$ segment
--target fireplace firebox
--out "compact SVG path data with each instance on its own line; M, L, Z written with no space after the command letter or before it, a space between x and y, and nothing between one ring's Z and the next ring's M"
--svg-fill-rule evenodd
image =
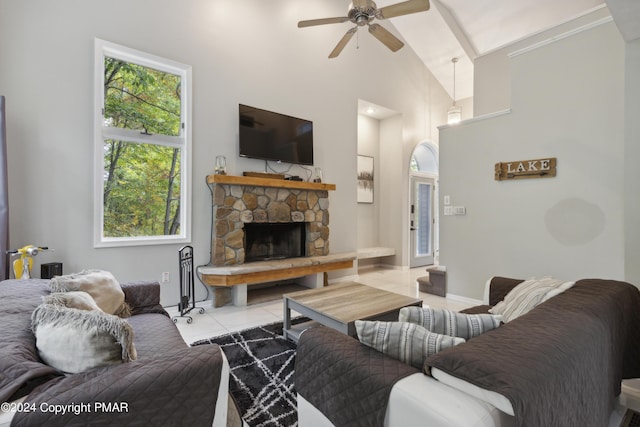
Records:
M305 240L306 236L305 223L300 222L296 223L248 223L244 224L244 236L245 262L301 257L305 256Z

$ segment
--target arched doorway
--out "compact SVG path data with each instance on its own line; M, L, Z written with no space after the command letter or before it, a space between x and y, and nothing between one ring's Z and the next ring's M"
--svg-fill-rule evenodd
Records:
M410 254L409 263L411 268L435 264L437 260L438 250L438 230L437 187L439 171L438 162L438 146L428 141L423 141L417 145L412 154L410 164L410 205L409 209L410 215Z

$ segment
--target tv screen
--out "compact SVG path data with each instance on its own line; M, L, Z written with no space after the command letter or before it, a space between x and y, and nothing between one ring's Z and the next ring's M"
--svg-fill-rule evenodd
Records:
M313 123L310 121L261 109L239 104L239 156L259 159L306 165L313 165Z

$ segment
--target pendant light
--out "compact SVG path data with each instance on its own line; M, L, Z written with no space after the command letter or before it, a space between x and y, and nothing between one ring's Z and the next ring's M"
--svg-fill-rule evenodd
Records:
M449 108L447 118L448 116L447 123L450 124L458 124L461 120L461 107L456 105L455 84L455 72L456 64L459 58L455 57L450 60L453 64L453 105Z

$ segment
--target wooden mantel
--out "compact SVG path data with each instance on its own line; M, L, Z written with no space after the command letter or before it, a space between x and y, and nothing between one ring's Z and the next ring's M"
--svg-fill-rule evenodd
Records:
M237 176L215 174L207 176L207 184L222 184L248 186L296 189L306 190L327 191L331 191L336 190L336 185L334 184L287 180L257 177Z

